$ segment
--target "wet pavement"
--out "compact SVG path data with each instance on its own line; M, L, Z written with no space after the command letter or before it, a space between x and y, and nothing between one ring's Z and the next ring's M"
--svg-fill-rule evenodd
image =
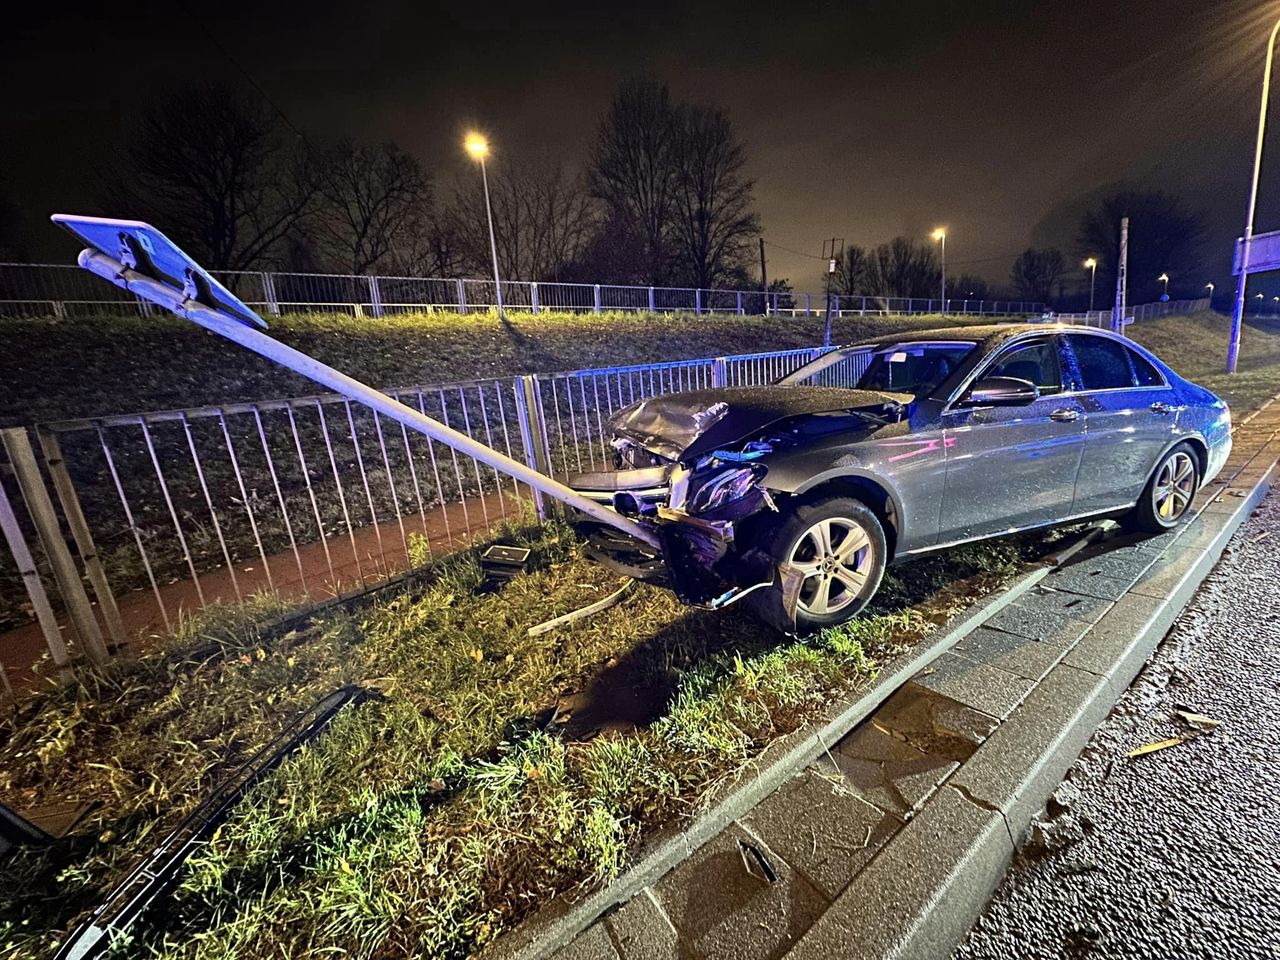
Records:
M1017 958L1280 958L1280 641L1280 493L1273 493L1235 535L1223 559L1179 618L1157 652L1090 741L985 912L954 956L959 960L1001 960ZM1136 757L1126 755L1136 748L1175 738L1181 743ZM1178 711L1222 721L1217 725L1186 720Z

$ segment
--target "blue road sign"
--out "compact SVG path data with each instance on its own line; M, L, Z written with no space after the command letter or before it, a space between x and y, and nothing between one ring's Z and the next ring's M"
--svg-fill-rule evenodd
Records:
M213 309L221 311L244 323L265 329L267 325L257 314L226 288L161 232L145 222L71 215L55 214L51 219L71 232L90 247L118 261L138 273L182 291L186 297Z

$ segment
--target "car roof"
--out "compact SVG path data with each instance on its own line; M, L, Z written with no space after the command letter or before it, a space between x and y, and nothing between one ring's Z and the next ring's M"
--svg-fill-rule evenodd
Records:
M860 345L869 345L937 341L947 342L966 341L993 345L1014 337L1033 332L1048 333L1066 330L1091 330L1098 333L1097 328L1091 328L1059 323L1005 323L999 324L957 325L937 328L908 330L884 334L856 342Z

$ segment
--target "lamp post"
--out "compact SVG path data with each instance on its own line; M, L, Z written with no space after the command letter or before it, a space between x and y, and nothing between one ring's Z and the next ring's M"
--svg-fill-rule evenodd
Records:
M1169 277L1167 273L1163 273L1156 279L1164 284L1163 289L1163 299L1168 300L1168 289Z
M1246 292L1246 287L1261 162L1262 158L1267 110L1274 52L1277 36L1280 31L1280 20L1277 20L1269 35L1261 95L1261 100L1253 169L1245 227L1242 241L1240 271L1233 311L1231 330L1226 367L1228 373L1236 372Z
M945 259L946 237L946 230L942 226L934 230L932 234L932 238L940 242L941 256L941 313L945 317L947 304L946 297L946 263Z
M1208 292L1209 305L1212 309L1212 301L1213 295L1215 288L1215 284L1212 282L1208 282L1205 286Z
M1090 270L1091 276L1090 287L1089 313L1094 310L1095 297L1096 275L1097 259L1091 256L1082 263L1083 267Z
M495 294L499 317L506 320L502 296L492 212L491 208L485 160L489 152L488 140L479 133L473 132L466 135L464 146L469 155L479 163L481 170L495 284Z

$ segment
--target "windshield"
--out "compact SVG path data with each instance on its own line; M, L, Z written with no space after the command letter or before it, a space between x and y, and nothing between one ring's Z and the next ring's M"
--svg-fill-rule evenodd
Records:
M950 375L976 346L975 342L965 341L905 343L888 345L864 345L844 348L822 356L779 382L785 384L830 386L912 394L918 397L930 393Z

